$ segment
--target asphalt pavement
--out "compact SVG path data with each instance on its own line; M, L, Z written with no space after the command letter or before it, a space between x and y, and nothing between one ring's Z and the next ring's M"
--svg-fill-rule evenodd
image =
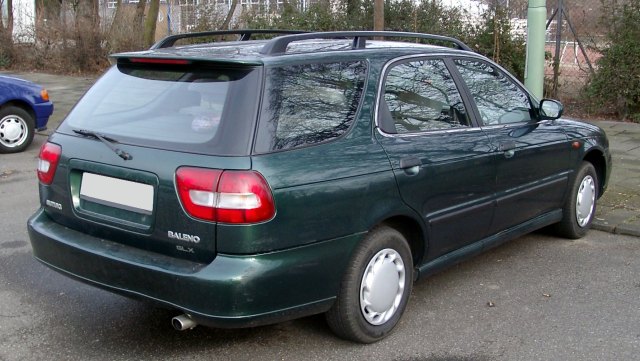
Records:
M640 237L640 124L610 121L588 121L603 128L609 137L610 145L613 161L613 169L608 190L599 201L596 215L592 228L611 233ZM55 105L55 110L49 122L49 129L39 135L46 136L56 128L76 102L95 81L95 77L66 76L27 72L15 73L0 72L0 74L15 75L39 83L47 88Z

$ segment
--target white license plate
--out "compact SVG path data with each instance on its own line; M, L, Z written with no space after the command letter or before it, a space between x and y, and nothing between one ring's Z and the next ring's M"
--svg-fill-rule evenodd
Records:
M152 185L145 184L89 173L84 173L82 179L80 190L80 197L85 200L113 207L146 214L151 214L153 209L154 189Z

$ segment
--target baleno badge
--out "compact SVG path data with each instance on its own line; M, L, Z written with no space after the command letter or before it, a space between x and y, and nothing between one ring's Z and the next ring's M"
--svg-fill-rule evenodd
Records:
M168 237L170 238L179 240L187 242L198 243L200 242L200 237L198 236L182 233L170 231L168 231Z

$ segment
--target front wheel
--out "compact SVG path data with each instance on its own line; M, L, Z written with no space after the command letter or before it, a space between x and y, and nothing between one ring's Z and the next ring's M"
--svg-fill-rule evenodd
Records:
M580 238L586 234L590 227L596 211L596 201L598 197L598 179L596 171L592 164L588 162L583 162L576 175L570 189L570 193L563 208L563 218L556 226L557 233L562 236L567 238L574 239Z
M388 227L379 227L371 231L368 235L355 250L350 263L345 273L336 302L325 316L330 327L339 337L363 343L371 343L379 340L387 336L397 324L403 313L412 289L413 275L413 265L410 248L404 236L396 230Z
M0 153L12 153L19 152L27 148L32 141L34 136L34 132L35 122L32 116L28 112L21 108L14 106L6 106L0 110Z

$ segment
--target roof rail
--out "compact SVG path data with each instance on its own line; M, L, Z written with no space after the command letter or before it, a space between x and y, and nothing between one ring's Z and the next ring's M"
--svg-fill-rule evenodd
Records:
M260 51L261 54L268 55L272 55L285 53L288 45L292 42L301 40L320 39L353 38L353 42L352 49L362 49L366 48L366 39L373 37L399 37L421 39L440 41L453 43L460 50L472 51L472 49L460 40L450 37L430 34L390 31L339 31L335 32L325 32L299 33L291 35L286 35L275 38L266 43Z
M250 40L253 34L281 34L279 35L298 34L305 33L304 31L290 30L256 30L247 29L243 30L230 30L212 31L187 33L172 35L166 37L151 46L150 50L171 47L175 44L175 42L181 39L204 37L222 35L240 35L239 40L244 41Z

